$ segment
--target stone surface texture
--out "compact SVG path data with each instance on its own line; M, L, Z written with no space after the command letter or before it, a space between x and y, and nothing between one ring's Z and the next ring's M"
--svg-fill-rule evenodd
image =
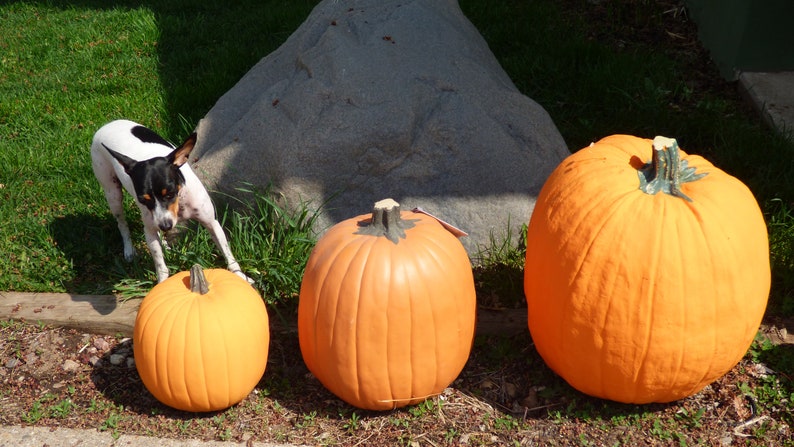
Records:
M269 185L292 207L308 202L311 209L322 208L315 228L320 232L340 220L371 212L374 202L389 197L400 202L404 210L418 206L470 233L461 240L471 254L488 245L492 237L502 241L510 227L515 241L519 226L528 222L536 196L550 172L569 153L561 135L545 110L516 89L475 27L467 20L455 0L324 0L282 46L255 65L230 91L223 95L198 126L199 142L190 160L194 169L210 189L239 195L238 187L248 185L260 190Z

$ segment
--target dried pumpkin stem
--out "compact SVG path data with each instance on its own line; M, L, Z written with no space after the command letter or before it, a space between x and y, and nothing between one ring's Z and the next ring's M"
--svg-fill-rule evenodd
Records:
M198 264L194 264L191 268L189 273L190 279L190 288L193 293L197 293L203 295L209 293L209 283L206 278L204 274L202 266Z
M640 183L640 189L647 194L652 195L662 192L692 202L692 199L681 191L682 183L697 181L708 173L695 173L695 168L689 167L686 160L681 160L677 141L672 138L658 136L653 139L653 149L652 160L641 168L638 172Z
M382 236L394 243L397 244L401 238L405 239L406 235L405 230L414 227L415 220L402 220L401 215L400 205L392 199L385 199L375 203L371 219L370 220L359 223L360 228L355 234L369 235L378 237Z

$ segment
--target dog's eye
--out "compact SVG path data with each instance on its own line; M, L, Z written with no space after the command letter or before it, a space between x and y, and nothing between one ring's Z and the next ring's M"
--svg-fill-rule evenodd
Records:
M142 204L146 206L147 208L152 209L154 206L154 201L151 196L151 195L147 194L143 194L138 196L138 201Z
M163 200L171 202L175 197L176 195L176 191L167 189L163 189L161 192L160 196Z

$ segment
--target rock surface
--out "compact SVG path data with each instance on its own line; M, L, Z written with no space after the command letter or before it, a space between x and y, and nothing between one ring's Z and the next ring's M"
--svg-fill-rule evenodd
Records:
M308 201L312 210L322 206L318 232L345 218L371 212L372 203L389 196L401 203L404 210L418 206L470 233L470 237L461 239L471 254L488 245L490 236L501 240L510 226L515 237L520 226L528 221L537 193L551 171L569 152L546 110L517 90L473 25L466 19L455 0L418 1L404 0L324 0L281 47L260 61L213 108L198 125L199 140L190 162L209 189L233 193L246 183L262 190L270 184L292 207Z

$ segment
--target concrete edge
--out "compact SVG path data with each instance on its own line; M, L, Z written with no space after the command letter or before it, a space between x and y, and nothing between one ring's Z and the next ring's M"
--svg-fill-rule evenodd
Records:
M251 439L245 439L241 442L221 441L206 441L195 439L182 439L160 438L145 436L113 433L112 431L100 431L93 429L78 429L34 426L0 426L0 447L39 447L43 446L82 447L103 447L107 446L130 447L229 447L242 445L256 447L298 447L294 444L280 444L264 442L257 442Z
M739 75L738 81L740 92L759 114L765 122L773 128L778 130L783 136L794 141L794 72L777 72L773 73L763 72L744 72Z

